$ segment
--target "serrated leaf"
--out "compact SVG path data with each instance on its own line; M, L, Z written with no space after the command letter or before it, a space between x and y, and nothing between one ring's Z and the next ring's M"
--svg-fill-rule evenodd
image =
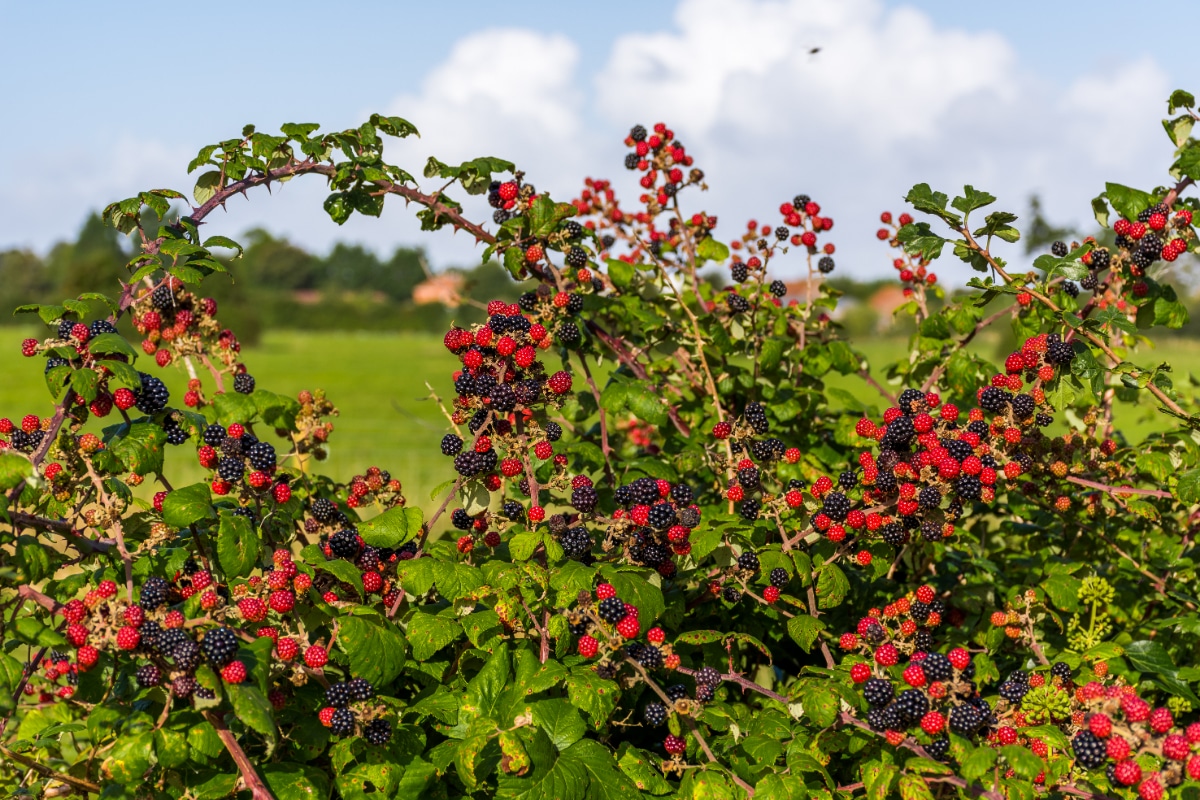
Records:
M806 652L810 652L821 632L826 627L825 623L809 615L798 614L788 621L787 628L789 636Z
M201 520L214 517L216 513L212 505L209 484L201 482L170 491L162 501L163 522L172 527L182 529Z
M405 661L406 643L400 631L384 617L372 615L358 615L341 618L337 644L350 658L351 675L366 679L378 688L389 686L401 672Z
M393 506L377 516L358 526L359 534L367 545L378 548L396 548L415 538L419 535L423 520L423 514L419 507L412 506Z
M253 570L259 556L260 542L258 534L247 517L223 511L220 516L217 543L217 552L218 560L226 576L230 578L246 576Z

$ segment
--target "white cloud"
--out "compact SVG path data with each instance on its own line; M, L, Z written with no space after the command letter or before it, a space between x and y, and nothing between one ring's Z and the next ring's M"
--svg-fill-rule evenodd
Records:
M1066 88L1022 69L1013 49L1000 35L939 28L925 13L904 7L887 12L878 0L681 0L674 31L623 36L596 80L600 111L614 126L663 118L687 144L708 175L714 192L702 201L731 222L730 236L747 217L763 217L796 192L810 193L838 223L830 238L838 245L841 265L858 275L886 272L890 254L872 239L879 211L902 209L901 199L911 185L925 181L948 193L968 182L1000 197L997 206L1023 213L1029 193L1040 192L1052 217L1087 224L1088 199L1103 189L1104 179L1154 184L1171 154L1156 120L1168 87L1165 74L1150 59L1112 67L1111 73L1087 75ZM956 277L947 263L944 278Z

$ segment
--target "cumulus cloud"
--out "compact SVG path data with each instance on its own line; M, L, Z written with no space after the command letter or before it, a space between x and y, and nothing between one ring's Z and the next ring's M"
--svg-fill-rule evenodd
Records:
M879 0L848 0L834 4L813 0L682 0L677 9L675 30L622 37L596 81L599 112L615 127L633 120L666 119L706 168L715 192L705 200L710 209L738 221L765 214L798 191L813 195L838 222L834 232L843 267L860 276L887 270L888 252L870 241L878 212L901 207L900 199L915 182L927 182L950 193L968 182L1000 197L999 205L1021 213L1031 193L1041 193L1051 216L1086 224L1087 200L1103 189L1104 179L1155 183L1171 154L1156 120L1168 87L1165 73L1150 60L1121 64L1063 87L1023 69L1011 45L1001 35L940 28L925 13L909 8L886 9Z

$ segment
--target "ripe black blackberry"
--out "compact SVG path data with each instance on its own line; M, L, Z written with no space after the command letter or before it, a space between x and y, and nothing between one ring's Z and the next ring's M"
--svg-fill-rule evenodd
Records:
M562 547L566 557L573 560L580 560L591 551L592 539L586 530L581 527L573 527L565 531L560 537L559 542Z
M247 457L252 467L256 470L264 472L269 472L275 469L277 461L277 456L274 446L267 442L260 441L250 446L247 451Z
M688 693L686 687L680 684L674 684L665 688L665 693L672 702L676 702L687 697Z
M760 501L754 498L747 498L741 504L739 508L739 512L743 518L749 521L753 521L757 519L761 509L761 505Z
M973 475L964 475L954 482L954 490L963 500L977 500L983 496L983 482Z
M766 434L769 430L769 423L764 409L762 405L756 402L751 402L746 405L744 411L745 418L755 432L760 435Z
M524 517L524 508L518 501L509 500L504 502L502 508L502 512L505 517L511 520L518 520Z
M1102 765L1107 760L1106 743L1089 730L1084 730L1077 734L1072 741L1072 748L1078 764L1086 769L1094 769Z
M867 712L866 721L872 730L882 731L888 728L887 723L887 717L882 708L872 708Z
M895 695L893 684L888 680L880 678L869 678L863 685L863 696L872 707L881 708L891 703Z
M721 674L715 667L706 665L696 672L694 677L697 683L713 686L719 685L722 679Z
M58 323L57 332L57 338L60 339L66 340L71 338L71 332L75 324L75 321L68 319L63 319Z
M1085 290L1090 291L1095 290L1098 284L1098 279L1095 272L1091 272L1080 281L1080 287Z
M999 687L999 693L1002 698L1013 704L1020 703L1024 696L1029 691L1029 687L1027 683L1020 683L1014 682L1010 679Z
M910 688L901 692L896 701L896 708L906 726L916 723L929 711L929 702L926 696L918 689Z
M1010 397L1008 393L995 387L987 386L981 393L979 399L979 406L985 410L997 413L1002 412L1004 408L1010 401Z
M934 758L938 760L944 760L948 754L951 744L949 738L939 738L925 746L925 750Z
M1069 296L1073 298L1078 296L1080 288L1077 284L1072 281L1065 281L1062 285L1063 291Z
M1053 417L1047 414L1040 413L1036 415L1035 422L1040 427L1046 427L1053 423Z
M831 256L822 256L818 262L818 269L821 273L826 274L831 273L835 267L835 263Z
M948 726L951 731L960 735L969 736L975 732L982 724L984 720L983 714L974 706L964 704L953 707L950 711L948 717Z
M640 505L651 505L657 502L660 495L657 482L655 479L647 477L638 479L629 485L633 502Z
M205 657L210 663L219 668L224 666L234 659L237 649L237 635L227 627L217 627L206 632L200 644Z
M838 484L840 488L847 490L854 488L858 483L857 472L850 470L849 470L843 472L839 475Z
M790 577L786 569L780 567L776 567L771 570L769 574L769 580L771 585L779 589L786 588L790 581Z
M235 482L243 478L245 466L241 457L227 457L219 459L217 471L219 476L224 481Z
M385 719L375 719L366 725L364 731L364 736L369 743L374 746L383 746L387 744L392 735L392 727L390 722Z
M750 307L749 303L745 298L738 294L731 292L726 295L726 303L729 310L732 314L740 314L749 311Z
M1068 252L1067 245L1062 241L1054 241L1051 246L1051 253L1055 256L1060 258L1066 256Z
M898 547L904 544L907 538L907 534L899 524L893 522L885 525L880 528L880 534L882 539L888 544L894 547Z
M770 293L778 298L783 298L787 293L787 288L785 283L779 280L773 280L769 286Z
M173 660L176 667L184 671L190 671L200 664L201 656L201 647L190 638L176 643L168 654Z
M1070 343L1059 340L1048 342L1045 358L1047 363L1057 366L1064 366L1068 365L1073 361L1075 354L1073 349Z
M327 499L323 498L314 498L310 504L310 512L317 521L326 524L332 522L335 517L337 510L335 505Z
M851 505L849 500L846 495L839 492L832 492L823 499L822 512L831 519L840 522L844 521L849 513Z
M918 630L914 637L914 644L917 651L924 652L930 651L933 647L933 638L930 632L925 630Z
M161 681L162 676L159 667L153 664L147 664L140 667L136 672L136 680L140 687L147 688L157 686Z
M741 262L737 262L731 266L731 276L734 282L739 283L745 282L748 278L748 270L747 265Z
M693 502L694 496L691 487L685 484L676 484L671 487L670 496L673 501L681 505L687 505Z
M611 248L615 243L616 240L614 236L610 235L604 235L600 240L602 247L605 249Z
M146 579L142 586L139 603L143 609L150 611L154 610L167 603L169 588L167 582L161 577L153 576Z
M325 696L326 704L336 708L347 708L351 700L351 693L347 684L343 682L339 682L330 685L326 690Z
M204 443L210 446L217 447L226 437L226 431L224 427L218 424L210 424L204 430L202 436Z
M463 440L458 436L454 434L446 434L441 441L441 452L447 456L453 456L461 451L463 444Z
M795 196L792 202L794 208L799 211L804 211L806 206L811 202L811 198L805 194L800 194Z
M251 394L255 389L256 382L254 378L247 373L240 373L234 376L233 384L235 392L242 394Z
M557 326L556 333L557 337L560 343L567 347L572 347L576 345L580 342L581 336L579 328L572 322L564 321Z
M598 501L598 494L594 487L590 486L582 486L572 491L571 500L571 504L574 508L582 513L589 513L593 511Z
M355 714L350 710L346 708L338 708L333 714L330 721L330 729L332 733L338 736L349 736L354 732Z
M738 483L747 491L752 491L758 488L760 483L760 475L759 470L755 467L746 467L737 471Z
M374 696L374 688L370 682L362 678L352 678L344 684L346 685L351 697L355 701L364 701L370 699Z
M617 488L614 492L614 501L620 505L628 505L634 501L632 488L631 485L624 485Z
M803 479L790 479L788 485L788 490L797 490L802 491L808 487L807 481Z
M898 485L898 481L894 473L889 469L883 469L877 475L875 485L878 490L884 493L890 493L895 491Z
M452 524L456 529L466 531L472 527L473 521L470 515L462 508L456 508L451 515L451 520Z
M106 319L100 319L92 322L89 326L89 333L92 338L107 333L117 333L117 328L110 322Z
M521 295L518 300L518 306L523 310L530 313L536 309L539 301L538 295L533 292L526 292Z
M587 266L588 258L586 251L582 248L578 246L571 246L566 255L565 261L567 265L577 269Z
M631 130L629 135L631 140L635 142L644 142L647 136L647 131L645 127L639 124L634 126Z
M178 677L173 680L171 686L172 691L175 696L181 698L186 698L196 691L198 684L194 676L189 674Z
M566 307L567 312L573 315L579 314L584 309L584 296L580 294L573 294L569 295Z
M169 629L160 629L157 635L153 637L152 641L148 642L149 646L157 653L164 656L172 654L176 648L191 640L182 629L174 628Z
M175 302L175 298L173 290L165 284L161 284L153 290L151 297L151 301L154 306L162 311L171 308Z
M934 486L926 486L920 490L917 499L920 507L928 509L940 506L943 498L940 490Z
M1012 404L1013 413L1016 418L1022 420L1027 419L1033 415L1036 409L1036 404L1032 396L1025 394L1018 394L1013 397Z
M1067 663L1059 661L1053 664L1050 671L1052 676L1060 679L1064 684L1068 682L1072 679L1072 669Z
M650 726L657 727L663 725L667 721L668 713L666 706L660 702L652 701L645 706L644 713L644 719Z
M1163 248L1164 242L1162 238L1158 234L1147 232L1139 242L1138 251L1144 251L1154 257L1158 256Z
M503 413L509 412L515 409L517 402L517 397L513 387L509 384L498 384L491 392L488 399L491 408L496 411Z
M188 434L173 417L165 420L162 427L166 435L166 443L176 446L181 445L188 440Z
M737 562L739 569L753 573L757 573L760 568L760 562L756 553L747 549L738 556Z
M650 508L648 515L648 522L650 526L660 530L664 530L674 524L676 519L676 510L668 503L658 503Z
M663 658L661 650L657 647L653 645L645 645L640 648L635 659L644 667L652 669L661 667L663 662Z
M464 477L471 477L485 471L483 456L473 450L469 450L459 453L454 460L454 466L456 471Z
M336 532L330 536L329 541L330 550L333 556L341 558L354 558L360 550L357 533L351 529L344 529Z
M568 238L573 239L580 237L583 233L584 229L581 224L574 220L567 220L563 223L562 230Z
M616 624L626 617L625 603L617 597L610 597L599 602L597 612L601 619L610 624Z
M636 152L626 154L624 161L625 167L630 170L636 170L641 159Z
M880 439L881 446L897 450L906 450L916 433L911 417L901 416L888 423L885 433Z
M551 442L556 442L562 437L562 427L557 423L553 422L549 422L545 425L544 429L547 440Z
M51 357L47 359L44 370L44 373L48 373L53 369L60 366L69 366L70 362L66 359L58 357Z
M751 454L753 458L759 461L770 461L775 459L775 449L768 440L753 440L750 445Z
M1111 254L1109 250L1104 248L1092 251L1092 268L1098 271L1109 267L1111 260Z
M152 414L162 410L166 405L169 399L169 391L163 382L159 379L144 373L139 373L140 387L135 393L137 398L136 405L137 409L146 414Z
M933 520L923 520L920 524L919 529L922 537L925 541L932 542L936 542L940 541L944 538L941 524Z

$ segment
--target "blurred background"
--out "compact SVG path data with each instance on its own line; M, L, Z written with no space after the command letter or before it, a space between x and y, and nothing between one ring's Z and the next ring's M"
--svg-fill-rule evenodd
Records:
M902 197L918 181L951 193L967 182L999 197L996 207L1016 212L1025 239L1000 251L1014 266L1028 262L1055 240L1095 233L1089 202L1110 181L1148 188L1167 183L1172 147L1160 124L1171 89L1196 90L1182 49L1163 36L1162 19L1117 2L980 4L931 0L684 0L583 4L548 2L223 2L138 8L86 3L0 3L0 92L6 108L0 138L0 321L21 303L56 300L90 290L113 291L132 246L95 216L107 203L153 187L192 192L186 164L204 144L237 136L247 122L269 132L285 122L319 122L326 130L355 126L374 111L413 121L423 136L389 144L390 160L418 175L429 155L451 163L485 154L515 161L537 187L565 200L578 193L584 177L610 178L632 201L638 192L622 166L624 135L634 123L668 122L708 176L709 193L689 197L689 210L719 215L718 238L734 238L750 218L774 220L778 204L803 191L835 220L836 286L847 294L839 320L880 362L902 349L906 327L891 316L900 301L889 250L874 238L881 210L903 211ZM356 217L340 228L320 209L324 188L318 179L303 179L234 201L207 223L205 233L229 235L247 245L245 256L204 288L221 303L221 318L247 342L246 361L262 385L283 393L324 386L342 410L328 466L342 478L377 463L423 491L431 486L443 420L425 385L446 397L452 362L440 356L440 334L449 323L478 320L480 303L520 291L499 268L484 264L468 237L421 233L409 212L392 199L381 220ZM0 414L46 413L40 366L20 361L15 330L1 356ZM1179 334L1177 368L1200 360L1195 321ZM1188 31L1200 18L1200 4L1172 7L1171 29ZM963 264L935 263L941 282L953 289L971 277ZM1186 292L1194 292L1193 263L1186 257L1169 266ZM784 258L777 276L795 282L804 266ZM978 346L1002 352L1010 343L993 339Z

